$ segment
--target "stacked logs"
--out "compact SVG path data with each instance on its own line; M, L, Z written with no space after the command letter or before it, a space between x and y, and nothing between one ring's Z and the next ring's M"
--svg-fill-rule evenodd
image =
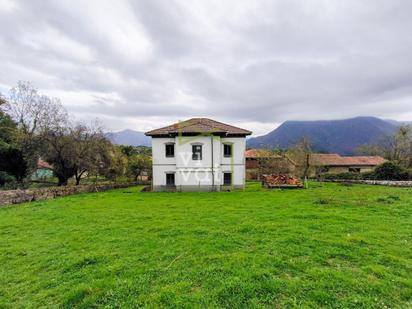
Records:
M295 188L303 187L303 185L302 181L298 178L284 174L278 174L280 175L273 174L269 174L271 175L263 175L262 180L264 185L269 188L272 187L297 187Z

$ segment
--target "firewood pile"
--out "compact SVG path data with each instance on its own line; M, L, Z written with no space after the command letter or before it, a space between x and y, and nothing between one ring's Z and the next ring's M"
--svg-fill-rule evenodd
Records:
M271 175L263 175L262 178L263 185L268 188L301 188L304 186L303 185L302 181L298 178L284 174L278 174L280 175L273 174L269 174Z

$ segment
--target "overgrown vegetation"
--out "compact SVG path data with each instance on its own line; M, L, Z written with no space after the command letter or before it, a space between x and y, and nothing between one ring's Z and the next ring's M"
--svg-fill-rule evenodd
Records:
M246 192L216 193L141 193L139 188L118 190L102 193L80 195L0 209L0 308L75 307L173 307L177 308L210 307L243 308L410 308L412 303L411 254L412 191L408 189L358 185L346 187L333 184L311 183L308 190L262 191L259 183L248 184Z

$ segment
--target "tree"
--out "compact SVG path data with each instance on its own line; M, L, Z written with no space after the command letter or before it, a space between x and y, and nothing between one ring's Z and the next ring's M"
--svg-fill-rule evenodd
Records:
M73 140L74 160L76 185L79 185L84 174L89 173L97 173L100 168L105 165L105 161L110 163L109 159L112 145L106 137L101 127L95 127L82 125L78 125L71 130L71 136Z
M398 162L402 167L407 168L412 168L412 128L409 126L401 126L393 135L385 138L379 143L375 145L361 145L357 148L358 153L366 155L379 155L389 160Z
M23 154L26 161L30 173L34 171L36 168L42 146L42 136L49 134L50 132L57 131L61 128L67 126L68 120L68 115L61 103L57 98L51 98L40 94L36 88L29 82L19 81L16 87L12 88L10 92L10 96L4 105L4 109L17 124L18 131L16 137L16 143Z
M17 127L16 123L12 120L10 116L9 116L0 110L0 148L4 147L8 147L11 145L10 144L14 143L15 138L17 129Z
M0 171L4 177L2 178L10 180L12 178L4 176L7 174L11 176L19 182L23 181L27 174L27 164L24 159L23 154L20 150L15 143L15 138L17 131L17 125L8 115L4 113L0 110ZM4 101L0 102L0 103L4 104Z
M269 174L290 174L293 172L293 168L292 163L288 157L285 150L281 149L261 149L256 151L256 159L258 160L259 174L260 179L260 175Z
M136 147L129 145L118 145L120 152L124 154L127 158L129 158L134 155L138 154L137 150L136 152Z
M147 155L142 154L140 155L135 155L130 158L128 165L128 174L133 176L135 181L141 176L143 172L147 172L149 175L152 168L152 161L151 157Z
M122 145L118 145L119 150L127 157L129 158L133 156L134 155L146 155L151 156L151 148L146 146L140 146Z
M389 154L393 157L389 159L396 160L403 167L408 168L412 168L412 128L409 126L401 126L395 134L393 138L392 149L391 154Z
M53 171L58 180L58 186L64 186L68 184L68 179L74 176L76 172L74 143L72 138L69 133L69 129L65 128L61 128L57 130L44 132L42 135L43 143L43 149L42 153L43 159L53 166Z
M295 173L300 177L305 178L309 176L310 170L312 168L310 160L311 153L312 153L310 140L306 137L303 137L299 142L294 145L288 150L287 154L296 165L295 169Z
M8 174L13 176L17 182L21 183L27 175L27 166L22 153L20 150L14 147L10 147L6 148L0 148L0 170Z
M10 97L7 101L0 97L1 110L5 110L10 116L3 119L14 124L16 144L28 164L20 167L28 166L33 172L37 165L37 161L40 157L53 166L54 175L58 178L58 186L66 185L71 177L75 177L77 186L86 174L104 175L113 180L125 173L125 160L123 154L115 149L105 136L102 128L98 126L73 125L69 122L67 112L57 98L51 98L41 94L28 82L19 81L17 86L10 91ZM11 156L2 155L1 159L5 158L19 160L23 157L14 151ZM24 169L20 171L14 170L16 178L20 179ZM0 133L0 145L3 134L3 129ZM137 149L129 149L131 154ZM9 137L9 133L4 136Z
M10 96L8 100L6 106L8 114L17 122L19 128L26 134L32 135L36 133L41 133L47 130L55 129L61 126L61 124L67 122L68 114L62 105L59 99L55 98L51 98L45 95L41 95L38 91L30 82L24 81L19 81L16 87L13 87L10 92Z
M123 176L125 174L127 163L127 159L118 148L110 144L110 146L108 150L107 155L103 157L103 160L99 169L99 174L104 176L112 181L116 181L119 176Z

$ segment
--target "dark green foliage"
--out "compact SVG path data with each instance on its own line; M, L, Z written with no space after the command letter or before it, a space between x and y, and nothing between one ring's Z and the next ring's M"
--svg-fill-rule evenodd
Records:
M16 123L6 114L4 113L0 110L0 149L7 147L11 144L13 143L14 135L17 129Z
M1 171L0 169L0 186L6 186L4 185L9 184L15 182L16 179L11 175L4 171Z
M361 179L366 180L374 180L375 178L375 176L374 171L367 171L369 172L365 172L361 173Z
M120 149L121 153L125 155L126 157L130 157L134 155L146 155L151 156L151 149L150 147L142 146L135 146L123 145L119 145L115 147L117 147Z
M21 151L15 148L11 148L4 149L0 149L0 171L3 171L12 176L20 183L27 175L27 167L26 162Z
M0 180L0 186L3 186L4 184L16 181L21 182L27 175L27 163L25 159L21 150L17 146L15 142L15 136L17 132L17 128L16 124L9 116L5 114L0 110L0 172L3 172L2 180Z
M371 175L372 179L381 180L408 180L409 176L407 170L403 168L398 164L396 162L388 161L376 167Z
M67 185L68 179L74 176L76 172L77 168L75 162L75 148L72 139L67 132L62 130L58 132L49 132L43 135L43 140L44 148L42 151L44 160L49 163L53 165L53 170L54 174L58 179L58 186L62 186Z
M282 308L410 308L412 303L411 256L412 230L412 191L408 189L361 185L343 187L333 183L309 183L309 189L288 191L260 189L260 183L252 183L245 191L204 193L139 193L140 187L118 190L72 196L0 209L0 307L5 308Z

